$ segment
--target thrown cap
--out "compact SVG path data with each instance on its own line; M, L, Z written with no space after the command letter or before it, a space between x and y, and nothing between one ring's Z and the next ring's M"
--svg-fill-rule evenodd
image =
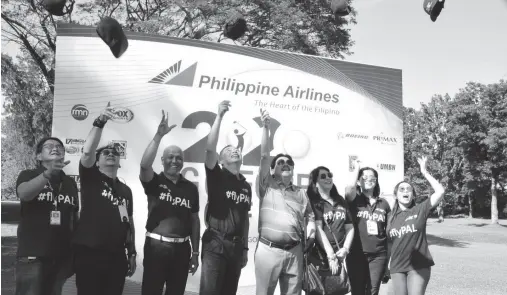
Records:
M43 4L43 6L50 14L58 16L62 16L64 15L64 11L63 10L66 4L66 1L68 0L44 0L42 4Z
M345 16L351 13L351 8L348 3L348 0L332 0L331 3L331 8L334 14L338 16Z
M224 35L228 38L235 40L243 36L245 33L247 29L247 25L246 21L242 15L238 13L233 15L225 25L224 31Z
M120 24L114 19L110 17L104 17L100 22L96 29L96 31L100 38L109 46L111 51L116 58L119 58L127 50L128 46L128 41L126 36Z
M444 7L445 0L424 0L423 5L423 7L427 14L430 15L430 19L434 22L436 21L441 12Z

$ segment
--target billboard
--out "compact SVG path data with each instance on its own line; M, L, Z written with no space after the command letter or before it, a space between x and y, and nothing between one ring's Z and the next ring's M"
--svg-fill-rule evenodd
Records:
M175 144L184 150L185 164L182 174L199 187L200 197L202 232L204 228L203 212L207 201L204 166L206 139L221 100L230 100L232 105L223 122L217 150L231 143L242 148L244 161L242 171L249 183L254 187L259 167L261 134L260 107L269 111L276 129L271 136L272 155L282 152L292 155L296 163L294 181L297 185L307 186L309 171L320 165L328 166L335 176L334 181L342 195L350 175L350 161L358 156L365 165L377 168L381 187L388 193L403 176L403 160L402 81L401 70L366 65L304 55L215 43L126 32L129 42L129 50L119 59L114 58L109 49L96 34L94 28L72 25L60 25L58 29L56 60L56 74L53 125L53 134L65 142L69 164L66 169L67 174L76 175L83 145L94 120L110 101L116 117L104 127L101 144L114 143L120 147L122 160L119 175L132 189L134 196L134 215L137 237L136 242L139 258L135 280L141 281L145 222L147 218L147 200L139 180L139 166L143 152L154 135L161 118L161 110L169 111L169 125L177 124L176 128L163 138L154 165L155 173L162 170L160 159L164 146ZM249 248L256 249L259 202L255 187L250 221ZM253 250L251 250L248 265L243 269L239 288L255 285ZM189 276L187 290L198 291L200 268L194 276Z

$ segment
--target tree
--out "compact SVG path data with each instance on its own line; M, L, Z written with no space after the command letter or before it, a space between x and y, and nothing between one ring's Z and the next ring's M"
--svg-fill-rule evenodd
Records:
M92 0L84 1L68 0L64 16L56 17L49 14L40 4L38 0L2 0L2 40L16 43L21 48L17 60L2 56L2 85L5 98L6 114L10 121L6 126L14 126L20 130L5 133L3 140L13 144L18 142L25 143L32 148L37 139L50 134L55 73L56 27L58 21L94 26L105 16L115 17L128 30L138 32L218 42L224 42L223 29L224 25L231 16L238 13L242 14L248 23L249 29L243 37L234 42L240 45L341 58L352 53L348 50L353 44L348 26L356 23L356 13L354 9L348 17L335 17L331 12L329 0L165 0ZM19 153L19 157L2 158L2 162L7 161L5 167L17 167L13 159L24 159L25 163L33 155L21 154L22 150L10 149L11 153Z

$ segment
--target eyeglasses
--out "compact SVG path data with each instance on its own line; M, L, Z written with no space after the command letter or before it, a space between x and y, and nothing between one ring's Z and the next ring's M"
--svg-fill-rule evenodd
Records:
M377 181L377 178L373 177L363 176L362 179L366 181L366 180L373 181Z
M283 159L278 160L276 163L278 166L282 166L286 164L290 166L294 166L294 164L293 160L289 159L286 161Z
M105 156L109 156L111 154L114 156L119 157L120 155L118 151L114 150L104 150L100 153Z
M326 173L320 174L320 179L325 179L327 178L332 179L333 177L333 173L330 172Z
M411 192L413 191L412 187L408 187L404 188L403 187L399 187L398 190L398 191L402 193Z
M58 144L44 144L43 147L44 148L51 151L52 150L56 148L57 150L61 152L65 151L64 147L62 145Z

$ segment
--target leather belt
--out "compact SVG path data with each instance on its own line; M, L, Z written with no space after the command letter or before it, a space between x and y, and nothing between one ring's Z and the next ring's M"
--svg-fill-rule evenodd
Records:
M260 236L259 241L262 243L270 247L272 247L284 250L289 250L295 247L300 244L300 241L295 242L291 244L286 245L282 245L271 242L268 240Z
M212 233L221 237L227 240L234 242L243 242L243 237L241 236L235 236L237 235L223 233L215 229L211 228L208 229L212 232Z
M189 240L191 238L188 236L184 238L175 238L165 237L158 234L147 232L145 237L149 237L156 240L172 243L183 243Z

